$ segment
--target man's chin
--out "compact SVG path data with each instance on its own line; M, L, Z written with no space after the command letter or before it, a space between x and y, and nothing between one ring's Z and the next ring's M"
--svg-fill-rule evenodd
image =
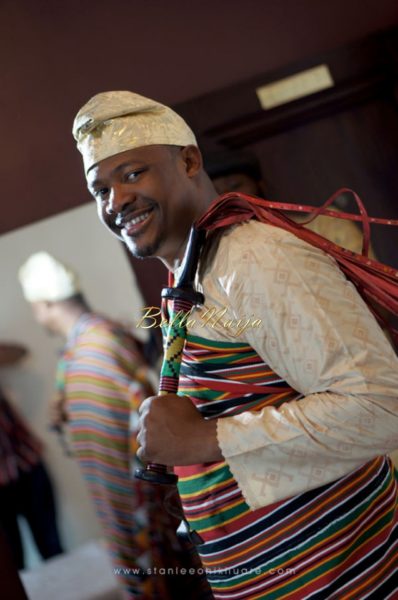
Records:
M142 259L155 257L160 244L149 244L144 246L138 245L130 241L125 243L126 244L130 253L136 258Z

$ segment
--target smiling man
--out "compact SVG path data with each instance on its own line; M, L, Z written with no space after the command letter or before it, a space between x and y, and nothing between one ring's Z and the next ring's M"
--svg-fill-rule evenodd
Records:
M397 521L397 486L387 453L398 446L398 359L366 305L330 257L283 228L252 220L226 228L217 236L208 236L195 283L204 294L205 306L195 310L196 318L209 309L227 307L231 319L253 315L264 327L247 329L234 336L228 328L202 327L200 318L192 319L186 339L178 394L150 397L141 405L140 458L174 466L180 477L179 488L186 516L203 539L199 551L216 599L338 598L387 597L394 591L394 544ZM178 276L192 223L204 214L217 193L203 169L200 152L189 126L170 108L131 92L106 92L95 96L77 113L73 132L83 157L88 186L96 200L101 221L139 257L157 256Z

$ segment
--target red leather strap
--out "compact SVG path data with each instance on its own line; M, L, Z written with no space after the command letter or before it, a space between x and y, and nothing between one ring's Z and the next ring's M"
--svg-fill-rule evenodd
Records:
M203 228L208 231L212 231L254 218L258 220L290 231L300 238L330 254L337 262L348 279L352 281L380 323L384 324L385 320L374 304L378 304L394 315L398 317L398 271L367 256L370 240L370 223L376 223L386 225L398 226L398 220L374 218L369 216L359 196L349 188L342 188L336 192L319 208L307 206L274 202L238 193L229 193L217 198L196 224L197 228ZM355 221L362 222L364 236L362 254L358 254L348 250L305 228L304 223L297 223L286 216L283 211L307 212L312 214L306 223L310 222L320 214ZM327 208L340 194L349 192L354 195L360 214L356 215L332 211ZM390 334L398 340L398 331L390 327Z

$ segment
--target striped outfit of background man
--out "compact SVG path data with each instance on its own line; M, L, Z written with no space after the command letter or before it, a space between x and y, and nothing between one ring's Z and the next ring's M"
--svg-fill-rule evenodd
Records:
M152 566L153 558L150 553L157 548L151 538L149 515L156 508L150 505L150 497L142 485L132 479L131 473L133 452L131 447L130 416L136 411L143 396L141 386L136 380L136 370L144 365L132 337L106 318L87 312L77 322L69 337L65 351L60 361L57 376L57 389L64 397L73 454L78 462L92 498L104 532L116 574L131 598L145 598L162 597L153 587L153 579L134 574L134 570L146 569Z

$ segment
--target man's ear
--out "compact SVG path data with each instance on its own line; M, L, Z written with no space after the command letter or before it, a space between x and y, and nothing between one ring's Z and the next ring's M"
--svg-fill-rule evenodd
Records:
M201 153L198 147L193 145L189 145L181 148L181 158L182 158L186 174L191 178L198 174L202 170L203 166L203 161Z

